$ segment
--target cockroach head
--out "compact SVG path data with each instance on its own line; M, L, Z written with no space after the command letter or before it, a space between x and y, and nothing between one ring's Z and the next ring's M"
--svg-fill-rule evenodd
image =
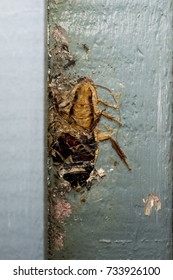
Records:
M92 84L93 84L93 81L90 79L86 77L80 77L77 81L77 83L87 82L88 84L88 82Z

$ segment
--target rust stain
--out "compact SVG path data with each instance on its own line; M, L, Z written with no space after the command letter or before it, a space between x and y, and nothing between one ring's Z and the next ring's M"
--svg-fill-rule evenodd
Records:
M64 246L64 235L62 234L57 235L54 239L54 248L57 250L59 250L63 248Z
M60 26L55 25L49 32L54 39L54 43L53 46L50 46L50 40L48 37L48 43L49 51L48 49L49 63L49 82L52 78L52 77L61 75L63 78L65 75L64 70L66 70L75 65L76 61L75 57L71 52L69 48L69 42L67 38L65 30Z
M58 199L54 205L54 217L59 223L63 223L65 218L70 216L72 213L72 209L70 203L66 201L63 199Z
M55 42L62 45L66 45L66 46L68 50L68 41L67 39L63 33L63 32L60 27L56 26L55 28L54 26L53 32L53 36L55 40Z
M66 193L70 192L71 188L70 183L61 179L57 177L56 165L52 165L52 158L48 154L48 159L47 163L48 169L48 213L48 249L47 251L48 255L48 259L53 259L55 250L60 251L64 246L64 241L65 237L64 224L66 218L69 218L72 213L72 208L70 203L64 197L64 189ZM76 60L75 56L70 52L69 47L69 40L67 39L66 32L62 27L57 25L53 27L48 23L48 87L53 78L59 79L57 91L65 92L72 87L69 83L69 79L65 75L65 70L69 70L71 66L75 65ZM56 119L55 110L51 110L51 106L55 104L59 104L60 100L62 101L60 96L56 95L55 101L51 105L52 98L49 94L48 98L49 116L49 122L50 122ZM48 133L48 150L55 135ZM57 4L63 1L53 0ZM48 5L48 18L50 8ZM61 104L63 107L63 102L67 102L64 100ZM54 40L50 40L50 35L51 37ZM52 90L53 95L55 90Z

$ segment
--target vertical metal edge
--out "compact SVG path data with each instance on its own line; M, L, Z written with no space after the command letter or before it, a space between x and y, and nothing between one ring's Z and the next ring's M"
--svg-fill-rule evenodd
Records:
M47 219L48 211L48 203L47 196L48 198L47 185L47 178L48 174L47 165L47 123L48 125L47 118L47 112L48 108L47 103L48 103L47 92L48 71L48 43L47 45L48 39L48 34L47 30L48 26L48 10L49 0L45 0L44 13L44 39L44 62L45 60L44 69L44 259L48 259L48 254L47 250L48 246L48 223L47 225L48 217Z

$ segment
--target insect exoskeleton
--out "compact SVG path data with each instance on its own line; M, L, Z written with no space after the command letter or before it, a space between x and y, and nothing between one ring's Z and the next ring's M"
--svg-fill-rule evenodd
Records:
M99 132L98 128L98 124L102 115L107 118L116 122L121 126L121 121L110 115L104 110L99 109L98 104L101 103L107 106L117 109L118 106L116 102L112 105L98 98L98 94L96 89L98 86L94 85L93 81L87 78L80 78L74 86L71 86L70 90L64 90L60 89L59 90L55 80L50 84L50 88L52 101L52 105L49 110L49 151L51 154L53 160L53 164L56 166L59 178L69 182L72 188L79 190L85 186L89 189L91 185L91 181L89 178L95 166L97 160L99 143L101 141L109 140L111 142L112 146L130 170L126 157L117 142L107 133ZM112 96L114 95L109 91Z

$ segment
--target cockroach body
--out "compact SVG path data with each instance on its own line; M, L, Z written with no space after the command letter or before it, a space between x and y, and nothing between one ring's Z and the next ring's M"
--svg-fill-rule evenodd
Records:
M105 112L105 110L99 110L98 103L100 102L107 106L115 107L99 99L97 91L93 81L87 78L81 78L70 90L64 91L62 96L62 90L59 90L56 83L52 82L50 85L50 92L53 101L49 111L49 151L53 161L53 165L56 166L58 176L64 184L76 189L79 190L83 187L87 187L88 189L92 186L89 178L95 166L98 155L99 141L110 140L113 147L117 152L120 157L125 163L130 170L130 168L125 155L115 140L107 133L99 132L98 128L98 124L102 115L121 124L121 122Z

